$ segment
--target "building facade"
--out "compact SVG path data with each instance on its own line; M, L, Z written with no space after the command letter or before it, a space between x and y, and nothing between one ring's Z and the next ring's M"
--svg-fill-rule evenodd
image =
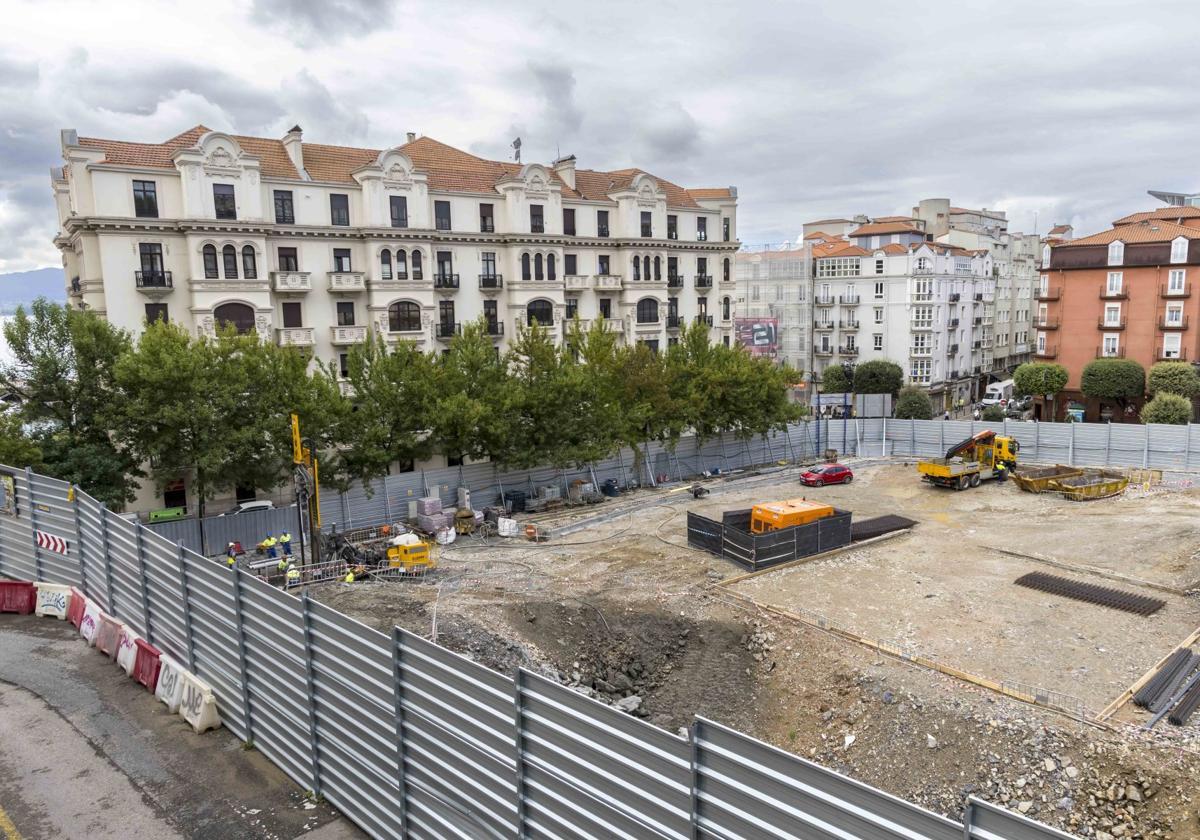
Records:
M812 254L811 247L799 246L739 253L734 264L737 283L735 329L735 338L755 353L755 341L767 330L773 330L775 340L770 346L771 355L781 364L787 364L800 372L812 371L812 280L811 276Z
M683 323L704 322L717 342L731 340L737 224L735 188L688 190L635 168L608 172L578 169L573 156L546 165L487 161L423 136L391 149L361 149L304 143L298 126L280 140L234 136L198 126L159 145L79 137L63 131L64 166L52 172L61 226L56 242L63 256L69 299L136 333L150 319L166 317L201 335L212 335L223 323L343 364L350 347L366 340L369 329L427 350L443 349L464 322L482 318L501 349L520 325L536 321L561 335L567 320L604 318L628 340L666 347Z
M1192 282L1200 271L1200 207L1186 205L1133 214L1115 222L1110 230L1081 238L1045 244L1036 298L1034 359L1062 364L1070 374L1064 399L1056 400L1061 416L1073 401L1088 420L1137 420L1137 405L1130 405L1126 416L1112 413L1114 408L1086 398L1079 389L1084 366L1096 358L1128 358L1148 369L1158 361L1197 361L1200 350L1200 298L1193 295Z

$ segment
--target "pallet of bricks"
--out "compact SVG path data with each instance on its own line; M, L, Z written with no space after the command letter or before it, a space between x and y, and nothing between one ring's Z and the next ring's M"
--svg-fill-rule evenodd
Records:
M417 500L417 529L426 534L433 535L440 530L453 527L455 514L451 511L445 511L440 498L435 496L421 498Z

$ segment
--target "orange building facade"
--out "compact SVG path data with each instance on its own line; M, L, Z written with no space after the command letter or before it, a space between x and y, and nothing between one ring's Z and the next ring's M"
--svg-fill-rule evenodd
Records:
M1065 395L1056 401L1060 420L1071 403L1084 406L1085 420L1137 421L1137 405L1131 405L1123 415L1118 409L1086 398L1079 389L1084 367L1096 358L1125 358L1138 362L1147 371L1158 361L1200 361L1200 296L1193 287L1200 278L1200 207L1187 206L1137 213L1114 222L1113 229L1080 239L1044 247L1039 282L1035 288L1033 305L1034 361L1058 362L1070 373Z

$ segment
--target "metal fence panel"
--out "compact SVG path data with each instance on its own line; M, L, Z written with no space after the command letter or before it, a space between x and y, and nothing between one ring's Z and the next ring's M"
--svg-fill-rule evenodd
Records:
M185 584L177 546L139 525L136 533L140 544L142 577L145 583L143 591L147 594L154 643L178 661L190 667L192 662L190 633L187 624L186 597Z
M223 724L244 741L254 740L242 701L241 654L234 597L234 572L192 552L183 550L181 560L187 586L193 669L197 675L213 687Z
M79 538L72 489L69 483L28 472L33 504L33 520L38 531L65 541L66 551L60 552L50 547L39 548L35 545L39 558L40 579L44 580L81 585L82 577L79 561Z
M85 493L77 493L76 500L80 524L80 537L79 556L82 584L87 594L100 604L103 609L111 614L115 611L109 586L109 566L102 523L102 506Z
M1072 840L1072 835L1052 828L1016 813L1011 812L971 796L968 803L967 818L969 829L966 835L967 840Z
M110 569L110 579L112 586L112 610L123 622L133 627L140 636L157 645L158 641L153 632L152 624L148 620L147 600L135 524L105 509L103 519Z
M1146 453L1147 466L1159 469L1184 470L1188 468L1191 439L1191 426L1159 425L1143 426L1147 438Z
M269 534L277 534L284 530L299 532L298 509L296 504L284 507L259 511L250 511L234 515L206 517L202 520L195 519L149 524L149 528L169 541L179 543L193 551L213 556L224 553L226 545L233 541L240 542L245 549L250 550Z
M31 580L38 579L39 562L35 555L34 548L33 506L24 470L6 470L3 475L11 478L13 482L15 499L10 502L15 512L0 514L0 573L10 577Z

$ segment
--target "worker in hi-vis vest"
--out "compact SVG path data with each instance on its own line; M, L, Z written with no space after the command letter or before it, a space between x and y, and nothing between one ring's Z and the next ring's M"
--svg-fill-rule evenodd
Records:
M287 566L286 575L287 584L290 585L298 584L300 581L300 573L294 564L289 563Z
M231 568L236 564L237 552L237 547L235 542L229 542L227 548L227 566Z
M292 556L291 541L291 536L289 532L285 530L281 534L278 540L284 556L288 557Z
M277 541L271 533L268 533L267 538L263 541L263 545L269 558L276 558L276 547Z

